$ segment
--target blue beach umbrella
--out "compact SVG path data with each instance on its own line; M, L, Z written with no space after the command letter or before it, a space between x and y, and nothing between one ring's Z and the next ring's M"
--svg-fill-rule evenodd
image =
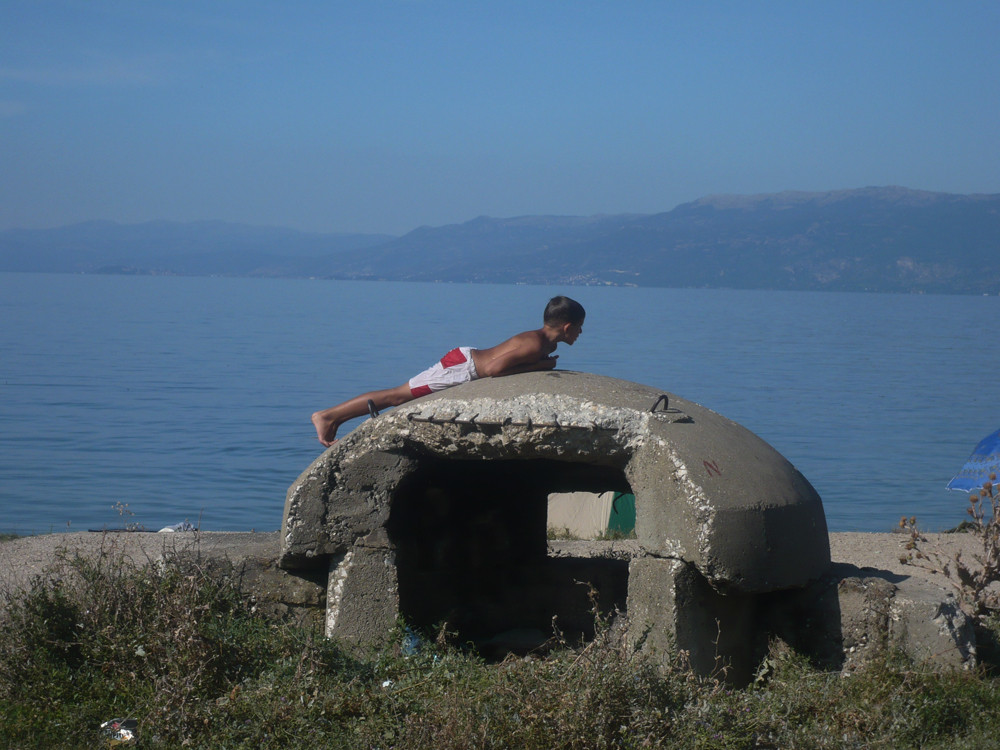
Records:
M1000 429L985 438L978 444L970 457L956 476L948 483L947 488L952 490L969 491L977 490L990 478L990 474L994 472L1000 474Z

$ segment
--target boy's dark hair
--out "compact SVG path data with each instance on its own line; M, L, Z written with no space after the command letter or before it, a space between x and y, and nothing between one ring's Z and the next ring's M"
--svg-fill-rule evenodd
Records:
M582 305L574 300L564 296L556 296L549 301L544 311L543 322L548 325L557 325L566 323L577 324L583 324L586 314Z

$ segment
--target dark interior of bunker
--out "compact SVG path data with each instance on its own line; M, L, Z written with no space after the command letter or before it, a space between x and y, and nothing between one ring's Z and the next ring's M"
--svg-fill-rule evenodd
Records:
M398 484L392 500L387 532L395 547L400 613L409 626L431 636L444 627L460 644L472 643L483 656L501 658L508 653L528 651L546 642L557 631L572 642L593 638L595 603L603 615L625 610L628 587L628 560L595 556L551 556L547 539L548 494L558 492L632 492L621 469L584 463L549 460L450 460L422 455L419 467Z

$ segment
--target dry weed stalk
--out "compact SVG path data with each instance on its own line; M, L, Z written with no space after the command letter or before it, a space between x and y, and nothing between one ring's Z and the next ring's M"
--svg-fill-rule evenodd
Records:
M972 518L959 527L961 531L972 534L978 539L980 551L972 555L973 563L964 559L960 551L950 557L920 533L915 517L900 519L900 527L908 531L910 538L905 547L908 553L901 557L901 562L918 566L930 571L943 573L956 589L960 602L967 613L981 624L1000 608L1000 497L994 472L978 492L970 495L966 513Z

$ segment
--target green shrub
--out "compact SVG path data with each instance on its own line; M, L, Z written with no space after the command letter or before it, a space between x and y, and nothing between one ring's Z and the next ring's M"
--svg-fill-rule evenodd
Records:
M95 560L68 556L49 574L36 580L26 593L9 601L0 628L0 705L16 719L5 724L8 732L19 740L13 746L53 746L47 727L62 727L62 731L90 733L102 720L142 712L144 724L171 737L170 727L184 727L205 700L212 700L251 673L267 658L276 641L269 634L270 625L253 615L234 587L218 584L194 569L174 566L135 565L112 549L105 549ZM29 707L14 712L13 706Z

